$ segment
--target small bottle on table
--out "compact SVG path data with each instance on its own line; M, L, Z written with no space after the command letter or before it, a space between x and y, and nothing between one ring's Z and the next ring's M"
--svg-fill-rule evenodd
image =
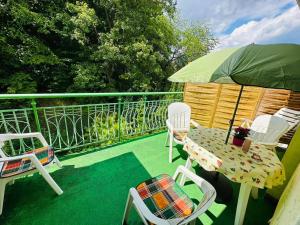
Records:
M250 140L252 139L246 138L245 139L242 147L242 151L245 153L247 153L248 152L252 141Z

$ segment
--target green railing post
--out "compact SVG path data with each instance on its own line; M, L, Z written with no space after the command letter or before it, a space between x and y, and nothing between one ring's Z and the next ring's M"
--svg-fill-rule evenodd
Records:
M121 110L122 98L120 97L118 97L118 139L120 143L121 140Z
M41 132L41 128L38 114L37 107L36 108L37 103L36 103L35 99L32 99L31 104L33 112L36 125L38 133L39 132Z
M145 129L145 125L146 119L145 121L146 111L146 106L147 96L144 95L143 98L143 114L142 129L142 133L144 133Z

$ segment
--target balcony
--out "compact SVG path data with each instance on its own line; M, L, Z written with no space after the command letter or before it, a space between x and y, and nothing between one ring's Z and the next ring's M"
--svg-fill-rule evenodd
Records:
M173 164L168 164L168 149L165 145L166 133L164 132L167 107L171 102L181 100L181 93L137 93L135 94L118 94L95 96L88 96L91 102L99 101L99 96L104 103L87 103L67 104L66 99L80 98L87 97L79 94L63 95L50 95L0 96L1 99L14 98L31 99L31 107L27 108L3 110L0 111L0 125L1 133L14 132L26 132L41 131L51 145L55 147L58 156L63 164L63 169L58 169L54 166L51 170L51 175L64 191L63 195L57 196L39 174L16 180L14 185L9 185L6 190L3 214L0 218L0 223L4 225L13 224L41 224L45 225L62 224L120 224L124 209L129 188L150 177L163 173L173 174L178 165L184 164L187 154L183 151L181 146L175 146L179 150L174 152L174 160ZM198 219L197 224L233 224L235 216L239 188L239 184L232 182L234 193L234 198L229 204L214 203L210 209ZM275 205L261 196L258 200L249 199L245 220L244 224L266 224L273 214ZM9 154L14 155L32 148L36 147L37 143L33 140L22 140L17 142L10 142L5 148ZM195 199L199 199L199 193L195 186L187 182L183 189ZM46 103L54 105L40 106L38 104L46 104L45 99L60 98L65 101L58 103ZM130 218L130 224L142 224L133 209ZM195 163L194 168L197 174L201 175L202 171ZM108 97L116 99L110 103L106 103Z

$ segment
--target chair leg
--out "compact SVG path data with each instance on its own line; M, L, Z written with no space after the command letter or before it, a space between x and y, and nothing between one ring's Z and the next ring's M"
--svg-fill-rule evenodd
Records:
M172 163L172 157L173 159L172 155L173 147L172 146L173 142L173 138L170 134L169 137L169 163Z
M252 187L251 194L253 198L254 199L258 199L258 188L256 187Z
M13 185L15 183L15 179L11 179L13 180L9 181L9 185Z
M169 136L169 132L167 132L167 138L166 136L165 146L168 146Z
M124 213L122 223L122 225L125 225L128 219L129 213L132 206L133 200L132 196L131 196L130 192L129 192L126 204Z
M0 215L2 215L3 207L4 200L5 190L6 182L0 181Z
M37 158L35 157L33 158L31 158L31 159L34 164L36 168L44 178L54 191L59 195L60 195L64 192L61 189L56 183L47 171L41 164Z
M196 219L192 221L191 220L190 225L195 225L196 223Z
M150 221L149 220L149 224L138 207L134 204L135 209L138 214L143 222L144 225L150 225L148 224L153 225L155 224Z
M54 156L54 160L56 164L59 168L62 168L62 164L61 163L56 156Z
M192 165L192 159L189 157L188 156L185 166L185 168L190 169ZM182 173L181 181L180 179L180 185L183 186L185 182L186 178Z

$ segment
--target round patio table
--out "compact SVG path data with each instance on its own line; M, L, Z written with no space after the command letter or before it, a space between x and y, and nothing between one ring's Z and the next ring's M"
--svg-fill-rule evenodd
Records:
M284 168L279 159L274 151L274 146L269 146L252 143L248 152L244 153L241 148L231 144L232 142L232 136L227 145L224 142L227 133L226 130L211 128L199 128L195 129L191 129L187 136L184 139L184 149L189 155L185 166L190 169L192 161L196 161L201 167L208 171L216 171L223 174L232 181L241 183L234 225L242 225L244 218L249 197L252 188L271 188L274 186L281 185L285 178ZM183 186L185 178L183 177L181 183Z

